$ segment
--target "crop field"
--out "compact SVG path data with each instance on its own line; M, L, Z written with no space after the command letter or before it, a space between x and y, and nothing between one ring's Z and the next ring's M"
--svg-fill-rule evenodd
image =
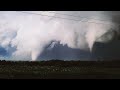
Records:
M120 79L120 61L68 61L53 60L49 61L38 61L34 62L22 61L15 61L17 62L9 61L0 61L0 79Z

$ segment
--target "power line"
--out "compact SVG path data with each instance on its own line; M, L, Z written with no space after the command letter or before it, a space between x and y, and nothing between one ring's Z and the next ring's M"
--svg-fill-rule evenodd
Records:
M45 15L36 13L29 12L17 11L16 12L26 13L27 14L31 14L43 16L55 18L57 18L69 20L77 21L90 23L100 24L104 24L111 25L111 24L104 23L100 23L92 22L84 21L76 19L72 19L60 17L54 16ZM120 25L119 23L118 25ZM99 21L100 21L100 20L99 19Z
M62 15L75 17L81 18L92 19L102 21L106 21L108 20L103 20L94 18L90 18L79 16L69 14L57 13L53 12L49 12L47 13L52 13Z
M49 12L47 13L52 13L62 15L69 16L82 18L95 20L104 21L109 21L107 20L103 20L94 18L90 18L86 17L78 16L70 14L59 13L53 12ZM111 20L113 19L108 19ZM100 24L102 24L101 22ZM118 25L120 25L119 23ZM83 20L83 22L84 22L84 21ZM103 24L104 24L104 23L103 22Z
M106 21L108 20L103 20L92 18L90 18L78 16L67 14L57 13L53 12L49 12L47 13L52 13L62 15L69 16L82 18L86 19L90 19L102 21ZM71 20L79 21L81 20L72 19ZM61 18L63 19L70 19L68 18ZM24 13L28 13L30 12L26 12ZM34 13L34 14L38 14L36 13ZM56 18L58 18L57 16ZM60 18L62 17L58 17ZM43 15L43 14L42 13L42 15ZM52 16L51 15L51 17L52 17ZM32 13L32 14L33 14L33 13Z
M45 15L38 13L40 14L36 13L28 12L19 11L15 11L18 12L29 14L33 14L43 16L51 17L63 19L71 20L75 21L79 21L81 20L73 19L66 18L54 16Z

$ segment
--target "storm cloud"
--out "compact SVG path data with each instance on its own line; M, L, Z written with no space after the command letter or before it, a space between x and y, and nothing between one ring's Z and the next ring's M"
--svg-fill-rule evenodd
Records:
M93 52L93 48L96 42L103 43L107 43L111 42L114 38L114 37L118 38L119 34L119 22L120 24L119 17L120 13L118 12L114 12L102 11L55 11L51 12L47 11L26 11L22 12L16 11L1 11L0 14L0 54L1 58L16 60L34 60L32 61L43 59L75 59L73 60L80 59L84 60L87 59L91 59L91 53Z

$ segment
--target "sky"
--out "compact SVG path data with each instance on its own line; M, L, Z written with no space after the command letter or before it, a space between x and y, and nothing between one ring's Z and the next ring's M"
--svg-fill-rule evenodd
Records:
M120 54L119 56L120 51L119 30L120 19L119 21L120 16L120 12L118 11L0 11L0 59L10 60L14 60L16 61L20 60L24 61L28 60L30 61L45 60L55 59L68 60L86 60L101 59L105 60L114 59L120 59Z

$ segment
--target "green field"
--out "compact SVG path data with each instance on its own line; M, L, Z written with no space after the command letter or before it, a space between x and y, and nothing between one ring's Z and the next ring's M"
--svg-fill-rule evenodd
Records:
M20 61L16 62L8 61L0 61L0 79L120 79L120 61L44 61L34 62Z

